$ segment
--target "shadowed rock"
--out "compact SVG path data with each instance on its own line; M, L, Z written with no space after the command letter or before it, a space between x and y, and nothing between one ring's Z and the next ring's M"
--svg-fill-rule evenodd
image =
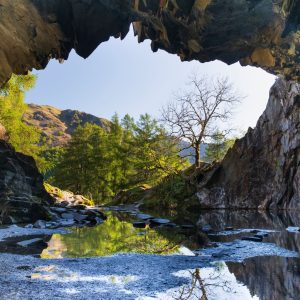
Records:
M229 64L239 61L244 65L251 65L258 66L274 74L283 74L289 79L299 79L299 50L300 44L298 36L299 22L299 1L250 0L160 0L108 0L1 0L0 82L6 81L12 73L22 74L33 68L44 69L51 58L66 60L71 50L75 49L80 56L86 58L97 48L100 43L107 41L110 37L125 38L132 22L140 43L146 39L153 40L151 45L153 52L162 49L170 53L177 54L183 60L197 60L201 62L211 61L218 59Z
M33 222L39 219L49 219L49 215L46 207L52 203L52 199L45 190L43 184L43 179L36 166L34 159L17 152L8 144L4 141L0 139L0 219L1 223L8 223Z
M266 110L260 118L255 129L250 128L244 138L238 140L222 162L208 178L199 182L197 195L202 206L210 208L243 208L276 209L300 209L300 137L299 133L300 119L300 89L299 84L279 79L271 89L269 101Z

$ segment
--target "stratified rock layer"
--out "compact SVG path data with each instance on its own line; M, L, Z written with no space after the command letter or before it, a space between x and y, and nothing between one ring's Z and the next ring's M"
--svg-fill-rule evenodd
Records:
M4 141L0 139L0 219L0 223L9 223L32 222L41 219L45 219L49 218L46 207L54 201L46 192L43 185L43 179L36 166L34 159L19 153L16 153L14 149Z
M185 0L31 0L1 0L0 13L0 82L7 80L12 73L22 74L33 68L40 69L45 68L51 58L62 60L67 59L71 50L75 49L78 54L85 58L89 56L102 42L106 41L111 37L125 37L132 22L139 42L148 39L152 40L152 51L160 49L179 55L182 60L197 60L204 62L219 59L229 64L239 61L244 65L253 65L261 67L272 73L285 75L287 79L300 79L299 57L300 41L299 19L300 11L300 2L296 0Z
M224 160L206 183L200 182L198 188L198 197L202 206L207 207L277 209L300 209L300 93L300 88L299 84L285 81L279 78L271 89L269 101L266 110L260 118L255 129L249 129L245 137L237 141Z

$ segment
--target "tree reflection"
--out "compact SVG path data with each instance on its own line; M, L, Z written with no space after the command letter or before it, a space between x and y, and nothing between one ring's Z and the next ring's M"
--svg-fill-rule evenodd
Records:
M222 274L221 270L222 266L220 265L215 268L209 275L208 278L206 275L205 280L202 276L201 268L198 268L193 271L188 271L191 276L191 280L190 284L186 285L179 290L179 295L174 297L175 300L189 300L194 299L205 300L209 300L208 296L214 293L212 288L221 288L227 293L232 293L233 291L230 285L230 282L222 278Z
M107 256L119 253L127 253L158 254L170 254L178 252L184 237L183 235L177 234L170 230L161 228L157 229L151 229L147 227L144 229L134 228L131 223L125 221L121 221L115 216L111 215L102 225L91 228L75 228L70 234L62 235L53 235L47 250L42 253L42 258L75 257Z

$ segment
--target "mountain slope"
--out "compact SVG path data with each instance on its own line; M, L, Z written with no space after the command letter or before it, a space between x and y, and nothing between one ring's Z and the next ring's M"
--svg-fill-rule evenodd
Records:
M29 104L28 109L26 113L23 117L24 122L35 127L39 128L42 132L47 141L50 146L58 146L65 145L70 139L72 134L76 128L80 125L84 125L87 123L95 124L108 131L110 122L106 119L96 117L96 116L75 110L61 110L57 108L51 106L43 105Z

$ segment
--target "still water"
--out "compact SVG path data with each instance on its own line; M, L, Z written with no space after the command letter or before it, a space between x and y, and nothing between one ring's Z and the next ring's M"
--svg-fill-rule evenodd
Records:
M31 252L48 263L52 261L54 265L65 259L76 258L101 257L104 265L107 259L112 266L119 266L124 274L104 275L96 278L103 280L107 283L106 290L112 289L119 282L127 294L122 299L174 299L187 300L198 299L221 300L225 299L236 300L256 299L265 300L300 300L300 261L299 257L300 247L300 215L284 213L269 214L252 211L208 211L188 220L178 215L164 215L163 218L169 218L173 225L169 226L164 225L152 228L148 225L143 228L135 228L132 223L139 221L135 212L107 211L108 219L102 224L95 227L73 228L66 234L54 234L50 236L43 236L43 244ZM60 273L54 268L42 272L38 270L33 272L31 280L59 280ZM134 296L137 288L152 296ZM20 247L13 253L30 254L29 246L26 253L19 251ZM10 246L4 252L9 252L15 242L11 242ZM129 271L124 272L124 260ZM64 273L65 281L68 281L68 273ZM76 281L73 272L70 280ZM80 274L78 281L82 281L84 277ZM129 254L129 256L119 256L115 254ZM205 228L205 233L198 229ZM149 281L149 277L154 279Z

